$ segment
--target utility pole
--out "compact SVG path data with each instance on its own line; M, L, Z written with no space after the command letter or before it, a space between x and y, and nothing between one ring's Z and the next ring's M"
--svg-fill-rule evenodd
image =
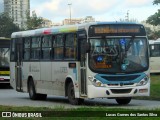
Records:
M70 18L70 25L71 23L71 5L73 4L69 3L68 6L69 6Z
M129 21L129 10L128 10L126 15L125 18L126 16L126 21L130 22Z

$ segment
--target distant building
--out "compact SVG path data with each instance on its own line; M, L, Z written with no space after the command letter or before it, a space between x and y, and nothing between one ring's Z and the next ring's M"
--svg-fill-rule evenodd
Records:
M86 16L83 21L84 23L95 22L95 18L94 18L91 16Z
M94 18L91 16L87 16L84 18L72 18L70 22L70 19L64 19L62 22L63 25L78 24L84 23L95 22L95 18Z
M52 21L45 18L43 18L43 25L42 23L41 27L52 27L53 25Z
M54 23L51 25L56 26L62 26L62 23Z
M64 19L62 23L64 24L62 25L69 25L72 24L70 25L75 24L79 24L83 22L83 18L72 18L71 20L69 19Z
M4 12L9 14L9 15L13 20L13 22L19 26L21 28L26 28L27 15L27 11L29 14L30 10L30 0L4 0Z

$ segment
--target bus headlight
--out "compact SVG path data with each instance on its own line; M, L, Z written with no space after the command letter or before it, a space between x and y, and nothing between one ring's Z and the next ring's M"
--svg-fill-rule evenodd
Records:
M149 80L149 77L148 76L144 77L138 84L137 82L137 86L142 86L147 84Z
M90 76L88 78L92 83L94 86L99 87L104 87L104 84L95 78Z

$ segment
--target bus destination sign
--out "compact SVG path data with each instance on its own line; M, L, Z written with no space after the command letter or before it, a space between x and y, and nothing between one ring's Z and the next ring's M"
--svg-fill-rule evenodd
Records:
M130 27L126 28L116 28L102 27L95 27L95 33L139 33L140 32L139 28L135 27L136 28L128 28Z
M108 35L115 36L113 35L117 36L115 35L126 36L124 35L128 36L128 35L130 36L135 35L139 36L137 35L141 36L144 35L145 37L146 33L145 35L145 30L143 26L141 25L136 25L132 24L134 25L126 24L121 25L117 24L112 24L114 25L95 25L90 27L89 32L89 36L106 35L104 36Z

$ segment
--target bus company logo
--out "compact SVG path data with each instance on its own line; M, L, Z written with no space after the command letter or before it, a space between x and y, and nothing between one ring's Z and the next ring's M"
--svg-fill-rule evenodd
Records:
M123 86L125 84L121 82L120 85L121 86Z
M2 117L11 117L12 113L11 115L11 112L2 112Z

